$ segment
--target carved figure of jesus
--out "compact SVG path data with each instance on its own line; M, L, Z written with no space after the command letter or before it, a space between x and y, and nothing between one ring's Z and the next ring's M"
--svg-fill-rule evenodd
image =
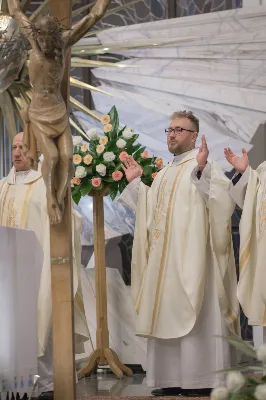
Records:
M73 145L67 109L61 94L61 86L65 65L65 56L70 47L80 40L95 24L104 14L111 0L97 0L90 13L68 30L55 18L48 16L42 17L34 25L22 11L19 0L8 0L9 12L19 26L22 32L28 39L32 48L29 61L29 75L33 93L29 108L24 110L21 114L25 124L24 129L24 142L27 155L31 161L32 169L38 169L37 142L44 157L42 168L42 173L47 189L47 202L48 212L51 224L61 223L64 211L65 199L69 182L73 175Z

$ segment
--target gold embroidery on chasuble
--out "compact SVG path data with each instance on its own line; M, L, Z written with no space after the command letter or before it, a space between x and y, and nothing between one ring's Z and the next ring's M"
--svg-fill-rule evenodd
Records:
M23 203L21 215L20 222L20 228L24 228L26 223L26 219L28 206L29 202L32 192L33 187L33 183L32 183L30 184L29 184L27 189Z
M259 215L259 233L260 235L259 240L261 240L261 239L264 235L266 223L266 183L263 191L262 198Z
M161 234L159 227L161 221L162 215L165 205L165 201L167 197L166 187L167 183L167 179L163 179L163 181L160 188L159 189L159 197L156 209L155 211L154 222L153 230L152 235L152 239L149 253L151 252L156 242L159 238Z
M167 183L167 179L163 179L167 171L166 167L158 189L159 195L155 212L154 221L154 228L151 235L152 241L150 245L149 231L147 234L147 238L148 244L147 242L146 257L146 264L143 268L141 276L141 283L135 303L135 309L137 316L139 313L142 300L142 285L146 272L151 251L156 241L160 236L160 232L158 228L159 224L161 220L162 212L166 196L166 192L165 187ZM155 229L157 232L154 233Z
M187 166L187 163L183 163L180 167L179 171L178 171L176 176L171 190L167 207L164 236L160 263L159 272L157 280L157 284L153 312L151 326L150 335L153 336L156 322L158 318L159 306L160 300L160 296L163 280L165 270L166 258L166 252L168 243L168 239L170 230L170 217L172 213L172 209L174 197L174 195L178 187L179 182L182 175L184 171L184 167Z
M12 196L13 192L12 194L13 185L6 184L5 188L2 192L2 199L0 208L1 210L1 224L8 227L25 228L26 221L28 208L29 203L33 187L33 183L27 185L25 192L24 198ZM16 206L22 202L22 207Z
M240 257L239 267L240 271L242 271L249 258L250 254L251 246L251 233L247 240L245 245L244 246L243 250L241 250Z
M16 227L16 219L18 211L14 206L15 198L13 197L11 197L8 202L7 209L7 216L5 226L10 227Z
M11 186L6 183L4 183L1 189L1 194L0 192L1 197L0 198L4 200L1 201L0 211L1 209L1 216L0 225L3 226L3 222L5 211L5 207L7 199L7 197L10 187Z

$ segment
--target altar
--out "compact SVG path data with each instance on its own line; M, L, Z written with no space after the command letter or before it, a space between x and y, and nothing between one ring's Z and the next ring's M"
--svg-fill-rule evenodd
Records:
M19 393L21 397L26 393L30 396L34 387L34 375L38 375L38 344L37 321L38 294L43 254L36 237L33 232L14 228L0 227L0 317L1 321L0 330L0 399L7 399L7 392Z

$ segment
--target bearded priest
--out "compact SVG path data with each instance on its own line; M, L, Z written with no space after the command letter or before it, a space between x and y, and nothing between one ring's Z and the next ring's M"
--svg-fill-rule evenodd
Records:
M39 384L40 398L53 398L53 393L52 346L51 323L52 314L51 291L50 258L50 228L49 219L47 211L46 188L41 173L41 162L37 171L30 170L28 159L23 154L23 131L15 136L12 147L12 157L13 167L8 176L0 181L0 225L5 226L31 230L35 233L43 251L42 269L40 286L39 290L38 313L39 374L40 376ZM80 281L81 249L80 236L82 225L81 217L77 211L73 209L72 214L73 238L73 278L75 301L74 305L75 315L75 349L76 353L84 353L84 344L90 337L83 307L82 293L80 287Z
M227 161L234 167L237 172L233 178L229 189L229 193L239 206L243 210L240 223L240 245L239 266L240 268L238 288L238 298L244 312L248 319L249 325L253 325L254 343L255 347L259 347L261 344L266 342L266 290L265 286L266 276L265 262L266 256L266 241L265 237L266 227L266 162L264 162L255 170L249 166L249 161L247 152L243 148L241 158L235 155L229 147L224 150Z
M218 336L226 336L239 333L239 310L236 294L237 281L231 235L231 216L236 205L227 192L229 181L217 163L208 159L209 153L204 135L200 148L196 150L195 145L199 130L199 121L192 112L183 111L172 114L170 125L166 130L168 149L173 155L172 162L162 169L155 178L150 188L141 183L141 169L131 156L125 161L124 170L129 184L118 199L136 212L136 221L132 259L132 292L136 315L136 334L148 338L147 361L147 386L158 388L151 393L156 396L182 395L195 396L208 396L213 388L224 386L224 374L214 374L218 370L222 370L231 366L230 346Z

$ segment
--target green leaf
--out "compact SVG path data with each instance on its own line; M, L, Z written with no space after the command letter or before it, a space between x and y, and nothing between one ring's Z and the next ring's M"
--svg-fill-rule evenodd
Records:
M85 182L87 183L82 184L80 191L82 196L84 196L88 194L92 188L92 185L91 180L89 181Z
M78 204L81 198L81 194L80 190L76 191L73 191L72 194L72 198L75 203Z
M86 170L88 176L91 176L93 172L93 168L90 166L91 167L85 166L85 170Z
M140 156L141 158L141 154L145 151L146 147L141 147L138 151L134 153L134 159L137 160Z
M93 140L91 141L90 142L89 149L92 155L95 156L97 154L96 151L97 143Z
M118 186L117 182L115 182L111 185L110 186L110 191L109 193L112 200L114 200L116 198L118 191Z
M109 177L105 177L102 179L106 182L110 183L114 183L114 182L113 178Z
M223 370L219 370L214 373L224 373L236 371L239 372L257 371L261 371L262 373L262 367L255 366L249 365L245 366L240 366L232 368L225 369Z
M111 121L110 121L112 125L112 129L109 133L110 138L113 139L117 138L117 131L119 128L119 119L117 111L115 106L114 105L108 114L110 117Z
M260 383L258 381L252 378L248 378L247 381L248 385L256 386Z
M126 179L122 179L119 183L119 190L121 194L126 187L127 185L127 183Z
M257 359L256 352L253 346L243 340L237 336L236 335L234 336L228 336L230 337L222 336L217 336L215 337L219 337L225 340L231 345L238 350L239 350L243 353L252 357L255 359Z
M73 152L74 154L78 154L82 151L81 150L79 146L74 146Z
M133 153L133 143L129 142L127 142L127 144L125 148L125 151L130 155L134 154Z
M141 158L139 164L142 166L149 166L149 165L153 167L154 167L153 162L152 164L152 159L150 158Z
M145 185L150 187L152 185L153 181L152 177L150 175L146 176L142 175L141 180Z
M154 172L153 171L151 166L144 166L143 169L143 174L146 175L150 175Z
M124 130L125 130L126 126L124 126L118 133L118 137L121 137Z
M134 153L139 150L142 146L142 145L138 143L139 144L133 145L132 150L133 148L133 153Z
M102 182L101 185L98 187L93 187L93 191L94 190L99 192L102 191L103 187Z

